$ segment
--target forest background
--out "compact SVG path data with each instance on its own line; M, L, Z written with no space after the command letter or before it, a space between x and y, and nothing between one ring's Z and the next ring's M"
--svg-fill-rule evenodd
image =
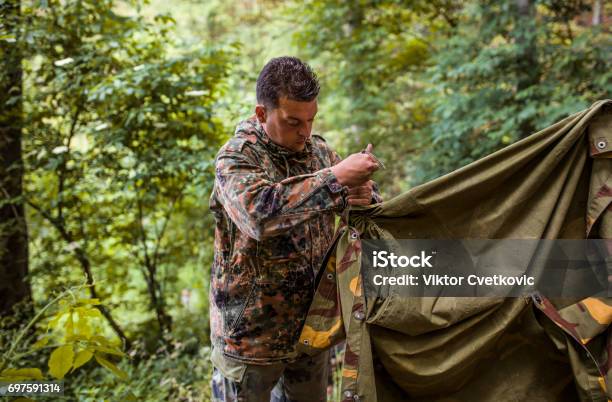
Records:
M612 95L610 23L612 3L599 0L353 0L275 0L128 0L0 0L0 382L24 379L64 379L66 400L209 401L208 291L214 221L208 211L215 152L230 137L237 122L253 113L256 75L271 56L296 55L312 65L322 84L315 132L321 133L343 156L361 149L370 141L388 169L374 176L387 199L486 155Z

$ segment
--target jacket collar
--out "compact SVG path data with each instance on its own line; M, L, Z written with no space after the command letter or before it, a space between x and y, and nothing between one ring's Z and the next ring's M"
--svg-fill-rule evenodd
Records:
M313 147L311 139L307 139L304 150L300 151L294 151L273 142L267 134L259 121L253 115L250 118L241 122L236 129L236 135L242 132L248 135L256 134L257 141L261 143L269 152L273 157L277 157L298 162L306 162L313 156Z

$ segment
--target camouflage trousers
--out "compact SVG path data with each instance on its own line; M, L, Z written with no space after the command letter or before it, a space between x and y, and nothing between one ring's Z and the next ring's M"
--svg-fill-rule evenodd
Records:
M213 373L211 381L212 395L212 402L325 402L327 398L327 393L329 362L329 353L325 352L313 357L304 357L289 363L276 363L269 365L255 365L236 362L229 360L213 349Z

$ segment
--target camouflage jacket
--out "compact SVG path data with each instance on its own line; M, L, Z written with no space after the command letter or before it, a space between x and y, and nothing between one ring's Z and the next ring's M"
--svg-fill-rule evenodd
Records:
M322 137L314 135L306 143L304 151L299 152L291 151L272 142L256 119L252 118L239 124L234 135L220 150L216 159L216 177L209 205L216 221L214 250L214 259L211 272L210 307L211 330L213 346L222 350L225 357L245 362L263 364L294 359L297 355L295 348L303 322L314 293L315 278L323 257L331 243L335 224L335 214L347 208L347 188L342 186L329 168L340 161L338 155L330 149Z
M521 141L450 174L417 187L384 203L354 211L339 229L333 245L323 261L324 269L317 282L317 290L300 335L298 350L313 355L344 341L341 395L342 402L431 401L492 401L533 400L529 397L516 397L521 392L537 392L541 400L612 401L612 297L588 298L568 304L568 300L556 301L539 294L518 298L507 298L497 307L481 311L487 325L497 325L495 331L469 323L478 317L477 313L456 322L444 321L462 308L462 298L404 298L381 289L378 296L367 299L362 284L361 239L440 238L546 238L551 239L612 238L612 101L599 101L591 107ZM521 347L532 352L516 360L510 359ZM572 377L566 390L561 386L568 379L556 374L564 369ZM532 374L543 366L552 375ZM455 389L445 388L452 378L459 384ZM612 268L612 258L608 258L608 274ZM531 324L539 331L527 330L527 323ZM421 324L429 329L418 332ZM558 395L567 391L565 399Z

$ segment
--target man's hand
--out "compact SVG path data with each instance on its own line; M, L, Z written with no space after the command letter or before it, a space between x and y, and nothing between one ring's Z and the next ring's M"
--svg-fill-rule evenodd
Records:
M368 144L365 152L352 154L342 161L330 168L341 185L350 187L350 188L362 186L369 180L374 171L378 169L379 165L370 154L372 150L372 145Z
M359 186L349 188L348 197L348 201L349 205L353 205L366 206L372 204L373 188L373 180L368 180L367 182Z

